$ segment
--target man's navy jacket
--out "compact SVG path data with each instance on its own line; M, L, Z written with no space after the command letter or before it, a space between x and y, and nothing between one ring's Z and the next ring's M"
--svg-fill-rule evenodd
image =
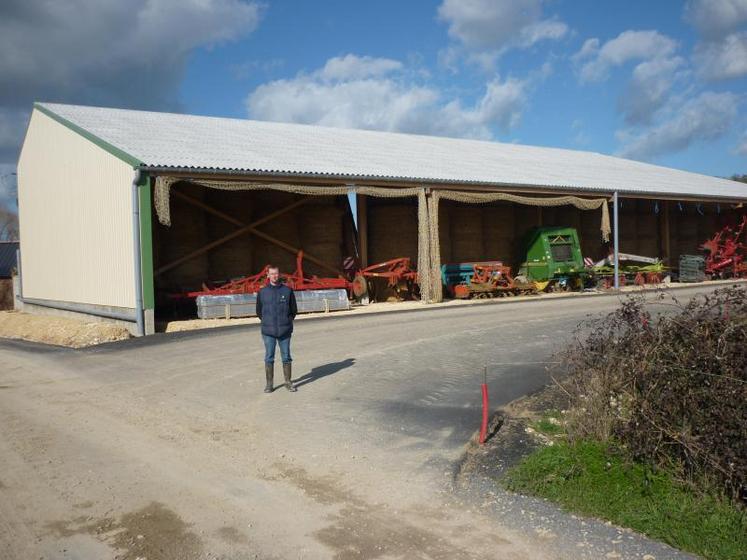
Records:
M288 286L279 283L275 285L269 284L259 291L256 304L256 313L261 321L261 334L281 338L288 336L293 332L293 321L297 313L297 307L294 293Z

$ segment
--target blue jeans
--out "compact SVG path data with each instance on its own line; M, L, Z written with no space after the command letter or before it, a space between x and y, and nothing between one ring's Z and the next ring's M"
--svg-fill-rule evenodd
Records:
M280 347L282 362L285 363L289 363L293 361L290 352L290 345L291 335L281 338L279 338L263 334L262 337L265 348L265 363L274 363L275 359L276 342Z

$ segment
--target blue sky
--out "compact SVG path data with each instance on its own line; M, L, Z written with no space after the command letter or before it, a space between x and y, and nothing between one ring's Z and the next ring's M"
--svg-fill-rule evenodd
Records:
M209 0L71 0L56 3L39 0L7 0L0 8L0 202L12 207L15 162L32 103L37 100L273 120L464 137L596 151L717 176L747 173L747 0L636 1L534 0L293 1Z

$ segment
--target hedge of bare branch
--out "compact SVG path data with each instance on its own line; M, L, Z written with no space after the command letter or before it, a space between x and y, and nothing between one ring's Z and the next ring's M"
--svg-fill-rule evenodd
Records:
M687 480L709 480L717 483L734 498L747 498L747 288L734 286L699 296L685 303L661 296L655 304L647 304L642 297L627 298L618 310L601 319L590 321L579 328L575 341L562 357L569 374L561 383L571 396L573 405L568 416L569 435L573 438L616 439L635 459L675 469Z

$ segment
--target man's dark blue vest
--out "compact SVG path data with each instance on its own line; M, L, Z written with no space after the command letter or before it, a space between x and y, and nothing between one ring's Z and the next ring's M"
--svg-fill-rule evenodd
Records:
M261 309L261 330L262 334L279 338L283 338L290 335L293 331L293 318L290 306L290 302L292 295L292 290L287 286L283 284L278 284L274 286L270 284L260 290L258 294L258 309Z

